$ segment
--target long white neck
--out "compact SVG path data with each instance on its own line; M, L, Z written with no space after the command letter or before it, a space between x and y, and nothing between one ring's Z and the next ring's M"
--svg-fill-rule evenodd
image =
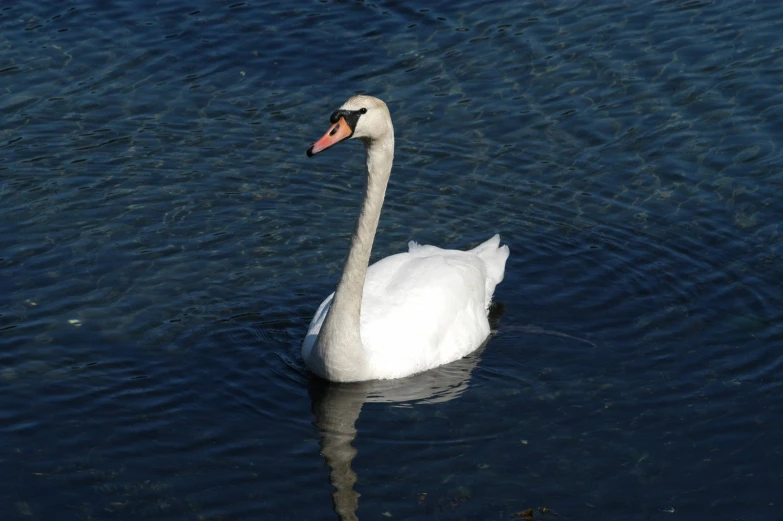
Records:
M368 368L362 345L360 325L362 298L365 278L392 165L394 152L394 138L391 130L381 139L366 142L366 175L364 195L342 275L331 304L330 309L320 331L315 348L322 361L321 376L333 381L353 381L361 379Z

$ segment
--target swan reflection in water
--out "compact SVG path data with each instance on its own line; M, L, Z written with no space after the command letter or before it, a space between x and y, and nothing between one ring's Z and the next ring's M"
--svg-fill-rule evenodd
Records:
M484 350L483 346L466 357L446 365L404 379L371 381L351 383L335 383L311 377L309 384L309 389L315 421L314 425L319 429L321 437L320 448L329 470L329 479L334 488L333 497L335 511L342 521L357 520L358 499L360 494L352 489L358 477L351 467L351 463L358 451L351 445L357 434L356 423L364 403L371 402L414 406L446 402L458 397L468 388L471 374Z

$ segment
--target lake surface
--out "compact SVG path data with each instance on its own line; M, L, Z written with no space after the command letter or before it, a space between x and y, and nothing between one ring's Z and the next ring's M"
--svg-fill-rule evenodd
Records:
M0 501L4 520L102 520L415 519L523 519L528 508L535 519L783 520L783 288L783 3L742 1L512 2L184 2L178 1L72 2L6 2L0 9ZM372 259L405 250L409 240L466 249L498 232L511 249L505 280L496 291L495 333L484 349L460 362L401 382L327 386L308 375L298 351L313 312L338 280L361 194L363 147L351 142L309 160L304 150L327 129L329 114L357 91L379 96L390 104L398 150Z

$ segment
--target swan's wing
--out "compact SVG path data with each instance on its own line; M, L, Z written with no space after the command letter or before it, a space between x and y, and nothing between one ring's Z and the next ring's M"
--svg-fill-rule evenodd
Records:
M500 236L496 233L493 237L469 251L465 252L453 250L448 250L429 245L421 245L413 241L409 241L409 254L421 257L432 256L454 252L460 254L473 254L483 261L484 266L486 270L485 289L486 299L486 306L488 310L496 286L504 279L505 265L510 252L507 245L500 246Z
M490 333L486 313L491 294L487 295L488 286L494 291L496 273L490 274L482 252L447 250L431 246L420 246L413 243L409 252L388 257L370 267L366 278L362 308L362 342L374 366L407 367L414 366L421 371L461 358L479 346Z
M479 257L484 263L487 271L486 286L486 305L488 310L496 286L504 279L505 265L510 253L508 245L500 246L500 236L497 234L491 238L468 252Z
M302 356L304 360L308 359L314 345L331 304L334 294L333 292L320 305L313 317L308 327L307 333L303 342L301 350Z

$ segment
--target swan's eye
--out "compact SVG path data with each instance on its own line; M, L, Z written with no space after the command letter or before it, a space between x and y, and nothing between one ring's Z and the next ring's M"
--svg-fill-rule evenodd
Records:
M360 111L361 114L365 114L367 113L367 109L365 108L361 108Z

